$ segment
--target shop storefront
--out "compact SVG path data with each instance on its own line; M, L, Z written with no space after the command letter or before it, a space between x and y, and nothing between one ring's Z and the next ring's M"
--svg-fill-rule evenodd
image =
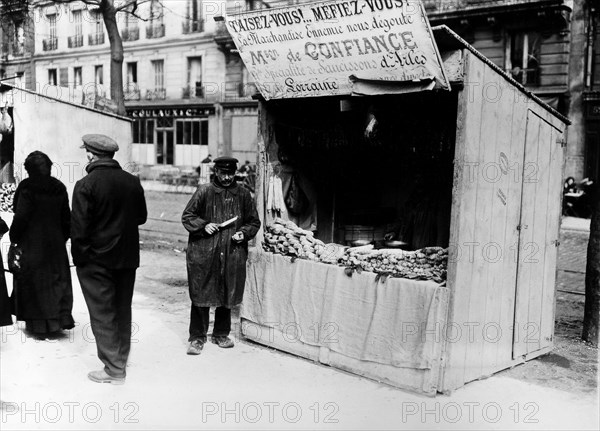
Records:
M174 106L148 107L127 107L127 115L133 119L133 158L138 164L147 165L198 166L202 160L209 155L209 142L215 128L215 105L183 106L172 105Z

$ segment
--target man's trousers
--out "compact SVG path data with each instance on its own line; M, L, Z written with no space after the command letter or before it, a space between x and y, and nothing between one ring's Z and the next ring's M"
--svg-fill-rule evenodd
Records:
M129 355L131 342L132 313L131 306L135 280L136 269L109 269L93 263L88 263L83 266L77 266L77 273L85 300L89 311L92 331L96 341L98 357L104 364L106 373L114 377L125 377L127 361Z
M207 334L209 327L209 315L210 307L197 307L192 304L191 306L189 331L190 335L188 341L199 340L203 342L207 342ZM215 312L215 318L212 336L227 336L230 334L231 326L231 309L224 307L216 307Z

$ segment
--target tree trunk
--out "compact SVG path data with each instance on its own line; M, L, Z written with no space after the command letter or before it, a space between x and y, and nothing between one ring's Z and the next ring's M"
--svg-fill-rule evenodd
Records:
M117 24L116 13L117 13L112 0L103 0L101 4L101 9L110 45L111 56L110 73L110 90L111 98L117 105L117 113L125 117L126 113L124 102L123 81L123 45L121 36Z
M592 202L593 210L591 221L589 243L588 243L585 285L585 299L584 318L582 335L582 339L595 345L599 343L600 296L600 185L594 183L594 190Z

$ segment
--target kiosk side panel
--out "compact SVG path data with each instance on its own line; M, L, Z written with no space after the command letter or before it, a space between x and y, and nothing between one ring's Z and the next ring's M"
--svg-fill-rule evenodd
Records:
M469 222L467 214L474 214L475 209L473 201L463 199L464 196L471 196L477 192L473 181L467 181L466 162L476 156L478 159L480 132L479 127L473 127L481 121L482 92L477 90L469 81L476 78L482 79L484 73L483 64L464 49L464 61L465 79L464 86L460 92L458 101L455 158L452 199L452 210L450 234L450 244L457 244L460 237L472 232L473 224ZM463 386L465 369L464 362L467 352L467 344L462 339L462 328L455 326L455 320L461 316L467 315L471 291L465 285L465 280L469 270L461 259L458 246L453 246L455 250L448 263L448 275L447 282L451 292L446 333L446 340L458 341L453 343L446 341L446 354L445 366L441 374L442 383L440 387L443 391Z
M523 189L517 283L515 313L513 358L518 360L531 357L546 351L552 347L554 306L555 275L560 207L563 150L560 144L561 130L555 128L544 117L544 112L530 108L527 113Z
M466 52L466 69L465 85L459 97L451 235L450 244L456 250L449 268L449 285L452 291L447 335L447 359L441 389L447 390L462 386L466 382L488 375L507 366L510 362L516 271L515 255L518 236L517 228L521 203L521 162L523 158L522 119L526 114L526 103L519 103L516 90L499 74L471 53Z

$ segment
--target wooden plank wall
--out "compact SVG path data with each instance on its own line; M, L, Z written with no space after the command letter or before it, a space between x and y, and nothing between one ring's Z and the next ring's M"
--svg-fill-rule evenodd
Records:
M557 249L556 242L559 238L560 200L563 153L562 147L557 142L562 135L561 130L552 126L552 118L543 112L529 110L527 121L525 164L525 173L523 187L523 204L521 218L521 239L515 310L515 330L513 358L525 357L532 353L551 346L554 326L554 303L555 265L557 257Z
M569 36L564 37L557 34L553 34L547 38L542 37L540 57L540 66L541 70L540 77L540 87L551 86L557 86L566 87L568 84L568 69L569 47Z
M552 234L557 240L560 236L560 225L562 214L562 196L566 147L557 144L558 140L564 139L566 125L558 120L547 111L541 111L542 116L548 123L553 125L552 130L552 135L548 141L551 147L548 152L549 179L548 200L546 224L546 230L549 235L549 241L553 241ZM544 283L552 287L545 290L542 300L542 305L545 309L542 314L540 329L540 336L542 340L549 338L553 341L554 335L556 300L555 288L557 272L558 248L553 244L547 244L545 254Z
M547 112L510 86L507 81L479 59L466 51L465 58L465 86L459 100L450 244L454 250L460 250L449 265L448 283L452 291L446 337L447 342L446 365L440 386L443 391L461 386L465 383L491 374L512 364L512 349L517 265L516 254L519 235L517 228L520 217L526 118L528 109L533 106L536 110Z
M504 69L505 46L504 39L497 41L493 41L493 34L492 29L476 29L473 36L474 38L472 45L476 49L498 66Z

